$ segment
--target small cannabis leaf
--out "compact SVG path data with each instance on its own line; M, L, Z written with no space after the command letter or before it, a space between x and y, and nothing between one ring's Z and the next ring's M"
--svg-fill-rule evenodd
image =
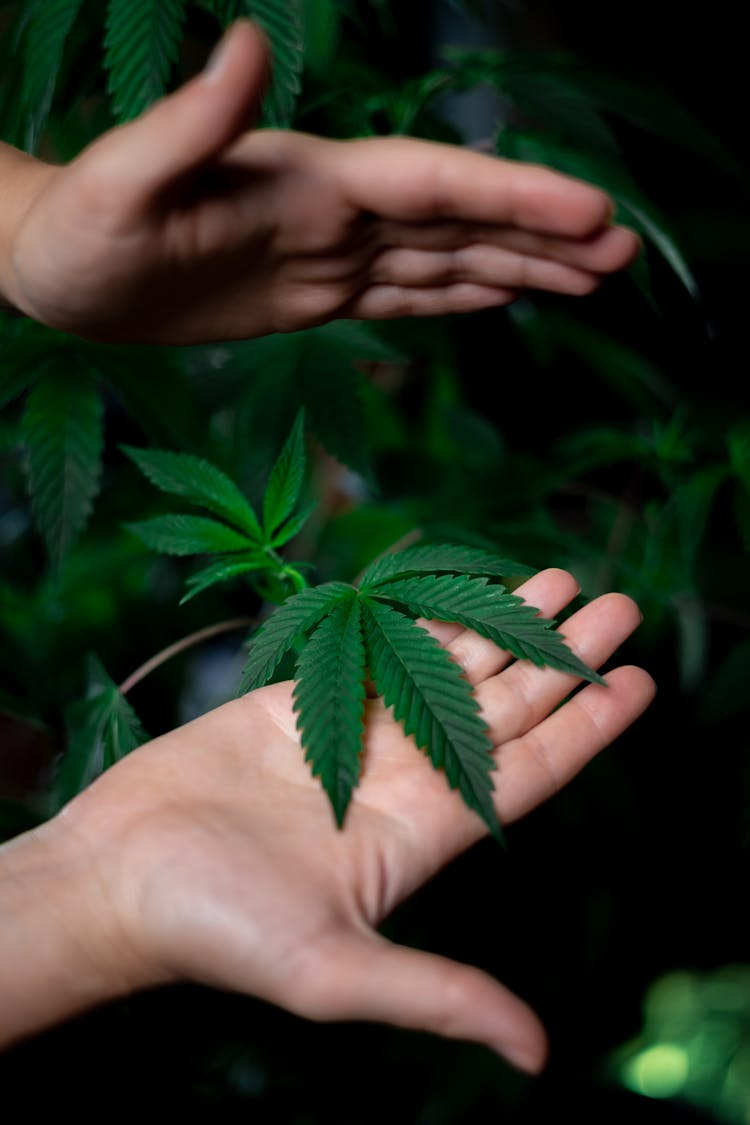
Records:
M498 582L499 577L532 574L528 567L464 545L422 545L376 559L363 573L359 587L337 581L293 595L254 633L239 692L243 693L270 683L287 653L297 651L294 702L305 755L328 794L340 826L360 774L366 677L370 676L398 722L462 796L468 807L478 813L497 840L503 839L492 800L493 748L470 684L442 646L413 619L418 616L458 622L488 638L517 657L594 682L605 682L570 651L553 624Z
M67 708L66 719L68 734L67 749L60 766L57 778L57 799L60 805L64 804L94 780L98 775L149 739L135 712L96 656L92 655L88 659L86 696Z
M109 0L106 13L105 66L108 72L108 88L113 100L114 111L120 122L134 118L165 93L169 77L178 55L186 12L186 0Z
M187 590L181 604L214 585L244 575L253 575L256 582L271 580L281 584L285 594L290 582L297 591L306 585L298 569L280 559L276 551L296 535L309 517L315 505L298 506L306 469L304 438L304 411L299 411L289 436L271 472L263 502L262 522L247 498L226 474L204 459L188 454L123 446L123 450L155 486L211 513L212 517L175 513L127 524L128 529L153 550L170 555L216 554L219 558L186 581Z

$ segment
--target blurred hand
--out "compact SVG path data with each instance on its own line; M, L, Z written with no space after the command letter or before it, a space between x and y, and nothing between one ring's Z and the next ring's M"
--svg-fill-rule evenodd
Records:
M303 759L292 709L292 684L284 683L260 689L148 744L113 767L36 834L59 865L67 852L77 858L63 870L79 870L75 914L59 909L96 974L99 996L188 978L258 996L314 1020L377 1020L486 1044L523 1069L536 1072L544 1064L547 1040L539 1020L522 1001L481 970L390 943L375 929L392 908L486 832L482 823L402 731L380 700L368 700L363 775L340 831L335 825L328 799ZM653 696L653 683L642 669L624 666L608 674L608 686L588 685L558 708L577 682L569 675L514 661L490 642L457 626L433 622L431 628L473 682L496 749L496 808L506 826L555 792L641 713ZM640 622L638 608L624 596L610 593L575 613L563 628L569 645L590 665L600 666ZM557 614L578 591L572 576L551 569L531 578L519 592L547 616Z
M186 344L298 330L343 317L371 319L444 314L505 305L527 288L577 295L592 293L604 276L629 264L638 253L639 239L629 230L610 226L612 204L602 191L542 167L502 160L458 147L399 137L368 138L340 142L288 131L246 131L259 115L269 71L266 41L255 25L242 19L231 27L215 64L132 122L106 132L65 167L47 167L35 178L12 244L5 294L21 311L50 326L99 341Z

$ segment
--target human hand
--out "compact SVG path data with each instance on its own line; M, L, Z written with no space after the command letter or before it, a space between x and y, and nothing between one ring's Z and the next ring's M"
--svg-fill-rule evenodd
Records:
M400 137L332 141L307 134L273 130L245 131L260 111L268 64L266 42L254 24L242 19L232 26L216 68L196 77L134 121L105 132L66 167L38 167L14 237L3 287L7 298L29 316L58 329L105 342L188 344L298 330L340 318L374 319L454 313L507 304L526 288L583 296L595 290L604 276L631 263L639 249L635 233L610 225L612 204L602 191L542 167L503 160L459 147Z
M79 1007L137 988L189 979L258 996L314 1020L377 1020L486 1044L525 1070L540 1070L547 1052L540 1021L521 1000L481 970L389 943L375 928L396 905L486 832L485 826L402 732L380 700L368 700L363 776L339 831L327 798L302 756L292 706L291 683L262 688L146 745L113 767L36 833L36 844L59 865L50 881L54 907L74 940ZM496 808L506 826L561 788L589 759L621 733L650 703L654 685L643 670L626 666L607 674L608 687L589 685L558 708L577 682L570 675L514 661L490 642L456 625L429 623L474 684L496 748ZM637 607L623 595L609 594L587 605L565 622L564 633L572 649L591 666L600 666L640 622ZM547 616L558 613L576 593L575 580L566 572L550 569L529 580L519 592ZM26 867L44 868L44 861L33 853Z

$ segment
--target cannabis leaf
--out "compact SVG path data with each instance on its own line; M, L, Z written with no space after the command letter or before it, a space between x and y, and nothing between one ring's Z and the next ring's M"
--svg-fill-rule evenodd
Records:
M496 581L499 576L529 573L529 568L476 548L450 544L418 546L382 557L365 569L359 588L338 582L307 589L287 600L253 635L240 691L250 691L271 681L285 655L297 650L294 697L302 745L315 775L321 778L340 826L359 775L362 740L362 715L366 669L398 722L444 773L450 786L459 790L467 806L477 812L498 841L503 837L492 802L492 746L470 683L440 644L413 619L418 616L462 623L516 656L596 683L604 681L569 650L551 622Z
M186 0L109 0L106 19L105 52L105 67L109 73L108 88L113 100L114 111L121 122L134 118L165 93L167 82L178 54L186 12Z
M270 475L263 503L263 512L264 524L267 534L273 536L292 513L297 503L304 476L305 465L304 442L304 411L300 411L290 434Z
M316 630L309 644L304 648L297 665L298 681L293 695L302 733L301 741L314 775L320 777L331 799L338 824L342 825L353 788L357 785L364 727L365 678L365 652L361 624L361 604L354 596L337 601Z
M407 735L413 735L419 748L426 749L434 766L443 769L451 788L458 788L467 805L478 812L496 839L502 836L490 794L494 787L489 774L496 766L491 754L493 748L471 687L459 668L434 637L395 610L374 600L365 599L366 611L365 625L368 659L373 678L387 706L392 706L395 719L401 722Z
M415 546L396 553L389 553L376 560L363 572L360 581L362 587L374 586L420 572L482 575L493 577L526 577L535 573L534 569L511 560L500 558L487 551L463 545L427 545Z
M269 682L285 654L343 600L352 601L356 593L351 586L340 582L331 582L312 588L305 589L286 601L263 625L253 638L252 651L243 673L239 694L244 694Z
M264 106L264 123L273 127L286 127L291 123L297 98L301 88L301 76L304 60L301 12L301 0L241 0L239 12L255 20L269 36L272 47L273 82Z
M361 369L362 362L405 363L404 355L382 341L366 325L342 320L301 332L277 334L233 344L229 361L222 374L229 376L241 393L240 430L242 440L256 465L266 465L269 440L275 438L288 415L287 402L299 402L305 405L308 427L335 458L372 484L373 476L369 453L370 441L366 404L373 401L373 388Z
M233 524L248 537L261 542L262 532L257 516L246 498L232 480L225 474L205 460L192 455L123 446L122 448L154 485L163 491L181 496L189 502L204 507Z
M265 100L263 124L274 127L286 127L291 123L297 98L301 88L301 78L304 62L304 46L302 28L302 7L305 0L201 0L202 6L214 14L224 28L238 17L250 18L261 26L270 40L272 51L272 86Z
M27 454L27 476L35 521L45 540L53 568L58 571L73 542L86 523L99 487L103 441L103 407L94 376L65 360L71 358L64 352L56 359L50 359L37 379L27 399L22 424L22 434Z
M248 537L217 521L198 516L178 514L171 514L143 521L127 524L128 529L152 549L161 553L180 556L202 553L230 552L247 550L252 543Z
M88 658L86 696L67 708L66 721L68 732L67 749L59 768L56 787L59 804L64 804L94 780L98 775L149 739L130 703L125 699L96 656L92 655Z
M57 82L66 41L75 22L83 0L32 0L25 7L22 26L24 63L23 78L20 94L25 113L25 148L34 153L47 122Z
M284 597L290 581L297 590L306 585L299 571L280 558L275 550L296 535L309 517L315 505L310 504L296 511L305 475L304 412L300 410L289 436L271 472L263 502L262 523L248 500L229 476L206 460L190 454L122 446L123 450L153 484L161 490L179 496L189 503L206 509L218 519L195 515L175 513L127 524L127 528L153 550L172 555L215 554L222 556L205 569L187 580L187 592L181 604L214 585L244 575L254 575L257 581L281 581Z

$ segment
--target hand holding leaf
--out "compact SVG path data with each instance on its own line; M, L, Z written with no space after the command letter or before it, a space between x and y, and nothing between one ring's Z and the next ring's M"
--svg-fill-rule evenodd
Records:
M389 943L375 929L396 905L485 832L481 822L433 770L379 698L364 700L366 768L348 809L346 831L337 831L326 800L303 758L293 710L295 687L286 681L262 688L136 750L96 781L39 832L59 857L59 835L86 848L85 885L96 900L90 912L112 924L96 928L107 939L93 951L98 987L111 971L112 988L134 988L187 978L247 992L316 1020L377 1020L484 1043L524 1069L539 1070L546 1053L544 1030L529 1007L481 970ZM606 688L594 682L563 703L575 682L571 674L514 660L491 641L457 625L430 624L443 647L421 633L446 659L449 652L473 688L500 781L488 798L504 825L519 817L564 785L595 753L619 735L647 706L654 688L642 669L620 668L608 674ZM333 605L300 658L303 672L331 665L331 651L342 653L319 701L318 722L324 727L332 698L350 684L358 708L362 650L352 640L360 611L397 617L404 630L413 625L384 602L353 590ZM600 666L639 623L638 610L628 598L609 594L582 608L566 622L566 637L578 660ZM519 593L547 614L557 614L576 591L575 581L562 571L546 571L530 579ZM343 706L334 721L340 731L357 730L357 721ZM334 763L344 796L352 779ZM315 696L305 697L304 678L296 692L305 709ZM337 742L329 738L326 746L335 758ZM294 598L274 616L292 611Z
M437 768L443 769L451 787L459 789L468 806L478 812L496 838L503 839L491 799L492 748L470 686L460 669L413 618L417 616L458 622L518 657L602 684L601 678L572 653L539 612L487 576L523 573L527 568L466 546L423 546L384 557L366 570L358 588L333 582L292 597L258 630L243 677L243 691L269 683L283 657L309 640L298 658L294 696L302 743L315 775L321 777L340 825L359 775L367 669L394 715Z

